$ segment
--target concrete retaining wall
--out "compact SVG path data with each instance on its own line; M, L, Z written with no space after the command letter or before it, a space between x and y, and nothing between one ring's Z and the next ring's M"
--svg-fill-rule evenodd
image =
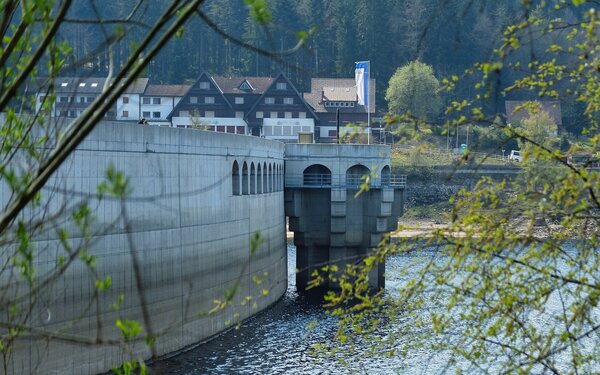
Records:
M505 167L483 166L484 167L469 169L465 168L461 169L443 168L427 168L425 167L420 170L415 167L410 168L409 173L407 177L409 182L406 188L406 208L443 202L447 202L450 198L455 197L462 188L469 190L473 188L482 177L489 177L498 181L504 179L510 181L518 176L520 169L513 167ZM393 173L407 173L407 171L397 167Z
M245 195L232 195L232 166L235 160L242 166L244 162L273 166L272 170L283 170L283 144L258 138L192 130L151 127L118 123L100 124L49 182L45 188L42 208L26 210L28 217L41 217L42 212L55 213L64 210L60 217L68 217L69 211L86 201L90 206L95 217L91 227L94 235L87 251L96 258L95 271L90 271L78 258L60 275L37 293L35 298L21 305L21 316L28 312L22 323L40 330L40 335L17 341L14 352L8 357L8 372L18 374L38 373L49 374L91 374L106 371L131 357L149 358L150 353L143 343L133 344L133 353L126 353L118 344L110 342L122 337L115 325L117 319L143 322L141 301L132 261L134 254L139 259L141 280L153 331L157 334L156 349L159 355L175 351L222 331L230 323L246 318L270 305L284 293L287 285L287 255L284 222L284 199L282 183L271 191ZM60 245L58 230L48 228L37 236L33 245L38 282L56 270L61 258L69 256ZM96 200L95 194L110 164L130 179L132 191L124 206L129 220L123 220L121 203L112 199ZM8 266L0 275L0 285L6 300L30 289L20 279L18 267ZM221 311L204 316L239 282L232 305ZM63 224L74 247L82 241L81 231L69 220ZM95 298L95 280L111 277L112 287ZM257 251L250 256L250 237L258 231L263 240ZM0 258L3 266L16 249L5 245ZM61 338L48 339L44 333L59 330ZM120 295L124 295L121 307L115 311L110 306L118 301ZM0 189L0 202L7 202L7 188ZM88 346L79 341L90 341Z

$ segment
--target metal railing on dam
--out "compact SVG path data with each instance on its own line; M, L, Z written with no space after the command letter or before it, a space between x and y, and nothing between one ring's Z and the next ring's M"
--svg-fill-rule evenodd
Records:
M366 183L373 188L380 188L384 187L395 188L402 188L406 187L407 175L394 175L383 177L371 177L367 175L350 175L337 179L333 179L332 174L322 173L324 174L314 173L304 173L306 174L285 175L285 187L292 188L357 188Z

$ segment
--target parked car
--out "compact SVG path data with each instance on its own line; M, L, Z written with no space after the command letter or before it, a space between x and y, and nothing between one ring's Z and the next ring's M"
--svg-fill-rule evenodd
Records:
M519 150L511 150L509 157L510 162L511 161L520 162L522 161L522 157Z

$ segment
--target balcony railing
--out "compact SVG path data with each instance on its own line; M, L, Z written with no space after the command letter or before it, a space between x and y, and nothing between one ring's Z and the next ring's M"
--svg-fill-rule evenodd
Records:
M301 181L303 186L318 187L331 186L332 180L331 174L324 174L308 173L299 177L302 177Z
M310 173L301 175L292 175L286 174L285 179L285 186L292 188L341 188L356 189L366 182L362 175L346 175L336 180L335 184L331 174L322 174ZM369 186L373 188L389 187L394 188L404 188L406 185L406 175L391 175L378 178L370 178L369 182Z

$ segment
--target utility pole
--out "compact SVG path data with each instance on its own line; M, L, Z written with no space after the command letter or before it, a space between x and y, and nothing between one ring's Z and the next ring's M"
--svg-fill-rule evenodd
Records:
M339 144L340 144L340 110L338 107L336 114L336 120L337 128L336 133L337 139L336 143Z
M459 145L458 142L459 128L457 123L456 130L456 147L458 150Z

